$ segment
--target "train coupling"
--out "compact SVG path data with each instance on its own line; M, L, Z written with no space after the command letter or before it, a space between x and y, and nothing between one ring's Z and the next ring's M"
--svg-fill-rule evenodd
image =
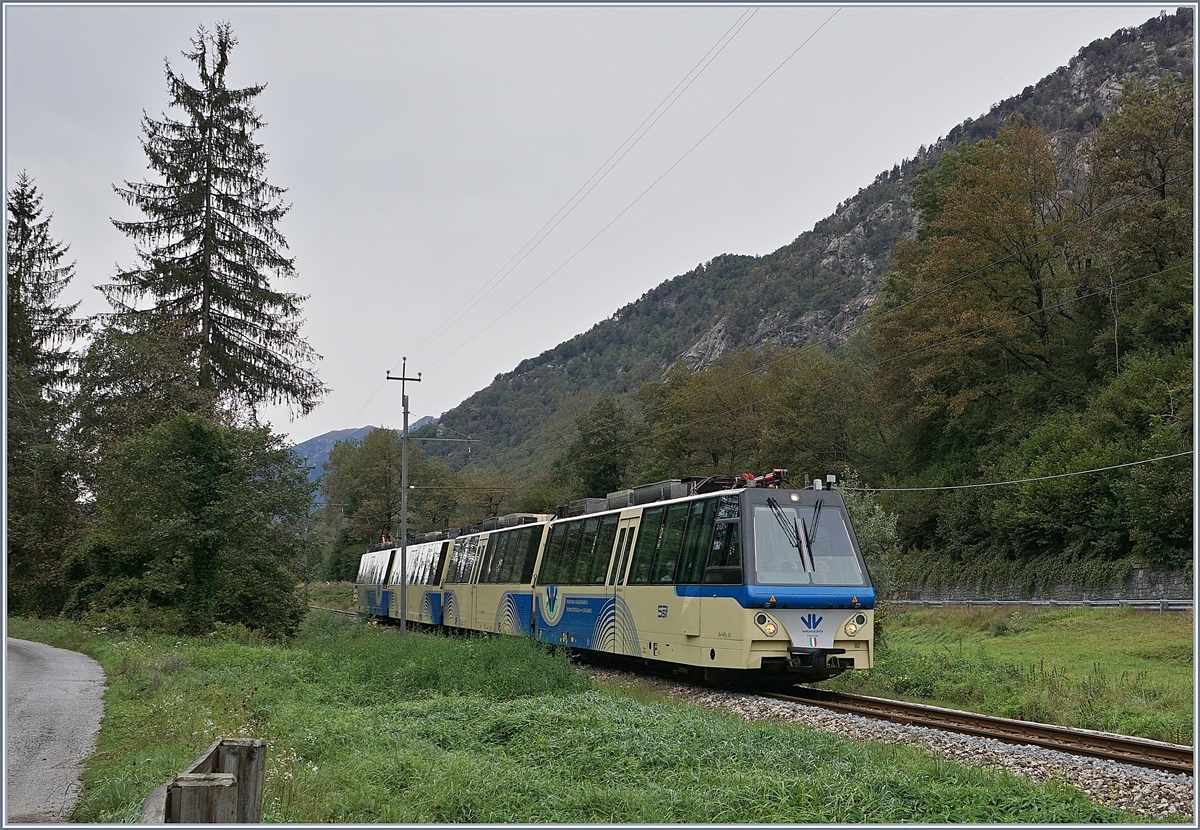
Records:
M788 648L789 658L788 670L793 671L810 671L814 669L820 670L824 669L839 670L844 667L841 660L835 655L841 655L846 653L845 648L822 648L792 646Z

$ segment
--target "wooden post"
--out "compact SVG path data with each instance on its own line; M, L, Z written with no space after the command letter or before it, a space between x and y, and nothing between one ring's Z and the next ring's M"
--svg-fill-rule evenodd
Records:
M144 802L141 824L178 823L220 823L261 823L266 744L262 739L218 739L188 767L170 782L156 789Z
M261 823L262 797L266 750L265 740L259 739L226 739L221 742L217 754L216 770L235 775L238 785L236 823Z
M239 786L234 775L227 773L193 773L176 776L171 786L172 794L170 801L171 821L186 824L210 823L225 824L234 823L236 818Z

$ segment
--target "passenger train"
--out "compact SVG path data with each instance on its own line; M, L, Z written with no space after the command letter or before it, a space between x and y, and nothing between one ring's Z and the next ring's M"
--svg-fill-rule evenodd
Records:
M766 474L671 480L610 494L607 499L584 499L560 507L556 514L514 514L469 527L422 536L409 542L404 587L398 545L382 547L363 554L355 587L356 607L380 618L400 619L402 590L407 620L432 627L531 636L539 642L673 666L700 677L792 683L825 680L846 670L872 667L874 591L841 494L818 479L804 489L787 489L785 469Z

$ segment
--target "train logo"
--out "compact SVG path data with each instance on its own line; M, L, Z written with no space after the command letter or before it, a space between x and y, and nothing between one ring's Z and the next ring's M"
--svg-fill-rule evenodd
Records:
M562 604L560 599L557 585L551 585L546 587L543 602L543 610L546 622L552 626L558 623L562 615Z
M816 630L824 618L811 613L800 618L800 622L805 626L805 630Z

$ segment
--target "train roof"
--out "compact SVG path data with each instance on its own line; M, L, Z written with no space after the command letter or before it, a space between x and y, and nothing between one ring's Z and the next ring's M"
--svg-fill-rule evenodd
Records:
M491 518L477 524L410 537L409 544L448 540L467 535L574 517L718 492L734 492L756 488L823 489L821 480L801 488L789 487L788 473L787 469L777 469L759 476L748 474L700 477L696 476L665 480L609 493L606 498L588 498L576 500L559 506L554 514L517 513ZM398 546L395 542L374 546L371 551L392 549ZM830 474L826 479L831 486L836 481L836 477Z

